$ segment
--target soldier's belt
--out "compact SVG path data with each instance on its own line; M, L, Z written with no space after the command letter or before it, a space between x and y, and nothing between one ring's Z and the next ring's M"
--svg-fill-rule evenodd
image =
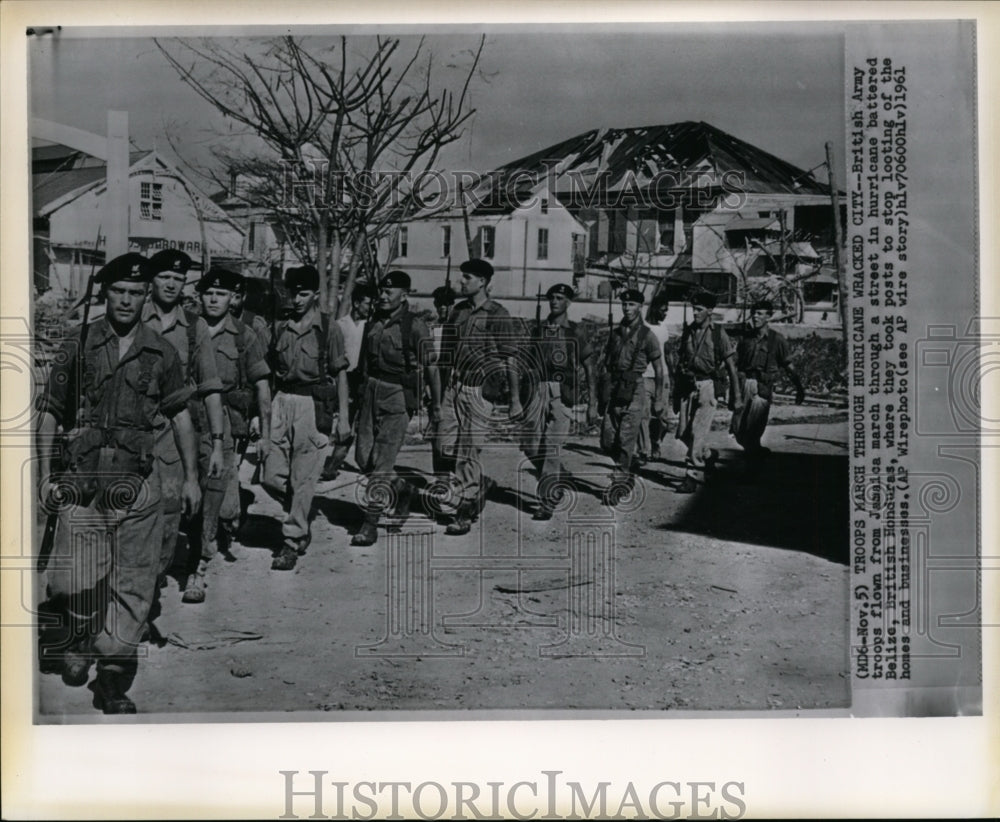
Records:
M279 392L301 396L313 396L315 388L323 384L319 381L311 382L292 382L276 381L276 388Z

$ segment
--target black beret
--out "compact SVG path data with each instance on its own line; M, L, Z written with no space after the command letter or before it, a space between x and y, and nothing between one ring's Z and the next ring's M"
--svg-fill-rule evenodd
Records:
M409 275L405 272L401 270L393 270L384 275L379 283L379 288L401 288L409 291L411 285L411 280Z
M235 291L239 283L242 283L242 277L235 272L220 266L212 266L200 279L196 286L197 293L203 293L211 288L215 288Z
M693 305L696 305L711 309L715 308L717 304L717 298L715 294L705 289L693 289L688 296L688 302Z
M619 298L621 302L633 302L642 305L645 300L643 293L635 289L625 289L620 293Z
M359 303L366 299L375 299L377 295L376 290L366 282L356 284L351 293L351 298L354 303Z
M191 267L193 262L190 256L184 252L174 249L164 249L153 255L149 260L154 274L166 271L174 271L180 273L186 273Z
M154 275L154 271L148 259L135 251L118 256L107 263L94 276L94 284L108 284L121 281L141 282L145 283L150 281Z
M773 305L771 301L766 299L754 301L750 311L762 311L773 312Z
M488 262L479 258L474 258L464 262L460 265L460 269L463 273L467 273L488 280L492 278L494 274L493 266Z
M570 300L574 299L575 293L572 288L568 285L560 283L552 286L547 290L546 297L551 297L555 295L558 295Z
M237 293L244 294L246 290L246 277L243 275L236 272L231 272L234 277L232 289Z
M320 283L318 270L314 266L308 265L303 266L288 268L285 274L284 280L286 288L292 292L303 290L318 291Z
M433 301L435 305L444 306L449 306L454 304L456 297L455 291L449 286L440 286L432 292Z

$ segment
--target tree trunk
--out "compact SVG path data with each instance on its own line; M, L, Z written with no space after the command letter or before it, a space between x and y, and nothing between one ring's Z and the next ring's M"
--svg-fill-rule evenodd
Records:
M329 285L327 273L328 269L328 222L325 214L320 219L318 228L316 266L319 273L320 288L319 303L321 310L328 309L331 289Z
M330 297L327 304L330 315L334 317L340 316L341 301L339 284L342 261L343 249L340 231L335 229L331 235L331 251L330 255L331 265L328 283ZM348 293L345 288L344 294Z

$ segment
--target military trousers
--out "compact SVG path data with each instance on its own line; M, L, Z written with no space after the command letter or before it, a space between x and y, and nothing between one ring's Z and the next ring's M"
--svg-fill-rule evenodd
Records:
M638 444L638 453L649 456L657 449L664 438L669 428L669 404L665 403L662 411L658 416L652 409L656 399L655 378L644 377L643 386L648 398L647 411L640 428Z
M687 447L687 476L693 479L703 479L703 472L711 450L708 445L708 439L717 406L716 392L714 379L695 379L695 388L681 400L676 438L681 440Z
M742 380L742 389L743 405L741 411L733 415L731 430L738 443L747 451L752 453L760 450L761 442L769 417L770 401L760 396L758 392L758 380L751 378Z
M278 391L273 401L268 452L262 473L262 487L285 504L287 513L282 526L282 535L287 546L298 547L310 534L309 516L317 484L321 474L329 439L316 428L314 401L312 397Z
M217 533L221 522L230 527L239 520L240 512L239 487L235 443L232 437L228 414L224 415L223 470L217 478L209 477L207 468L214 442L208 433L203 433L199 440L199 460L201 475L202 498L199 531L201 560L211 560L218 551Z
M66 599L71 634L84 635L89 649L97 658L99 668L122 672L131 670L155 594L162 541L159 474L155 471L138 485L133 504L123 509L110 509L99 506L96 500L87 505L68 505L59 511L53 549L47 573L50 595Z
M155 461L154 473L158 474L160 490L161 542L158 566L158 575L164 575L174 562L177 543L183 512L183 499L182 494L184 478L183 466L172 427L169 423L157 431L154 447Z
M625 480L630 475L633 458L635 454L641 425L647 413L649 399L643 385L637 385L630 402L624 405L609 403L602 424L600 441L602 450L614 460L613 480Z
M486 442L496 405L484 399L481 388L457 383L446 392L445 401L442 405L441 419L436 436L441 453L445 455L454 455L457 505L478 500L482 486L482 450Z
M538 488L540 497L560 481L563 469L561 461L561 450L570 433L572 423L578 416L572 407L564 404L561 395L561 383L557 381L539 382L538 392L525 409L526 418L520 439L522 452L530 459L538 474Z

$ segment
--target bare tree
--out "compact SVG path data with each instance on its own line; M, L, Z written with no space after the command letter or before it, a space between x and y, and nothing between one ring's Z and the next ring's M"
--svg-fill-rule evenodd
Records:
M249 205L265 211L299 258L316 265L321 273L321 301L328 311L338 313L341 269L348 267L344 293L348 293L375 244L421 204L422 187L433 182L432 172L443 148L463 136L463 127L475 111L470 104L470 84L477 73L486 37L445 68L452 70L452 82L436 83L435 58L423 38L406 54L400 39L382 37L309 40L289 36L265 41L178 40L157 41L158 48L187 85L255 140L256 147L221 145L213 153L218 161L245 177L247 184L239 196Z

